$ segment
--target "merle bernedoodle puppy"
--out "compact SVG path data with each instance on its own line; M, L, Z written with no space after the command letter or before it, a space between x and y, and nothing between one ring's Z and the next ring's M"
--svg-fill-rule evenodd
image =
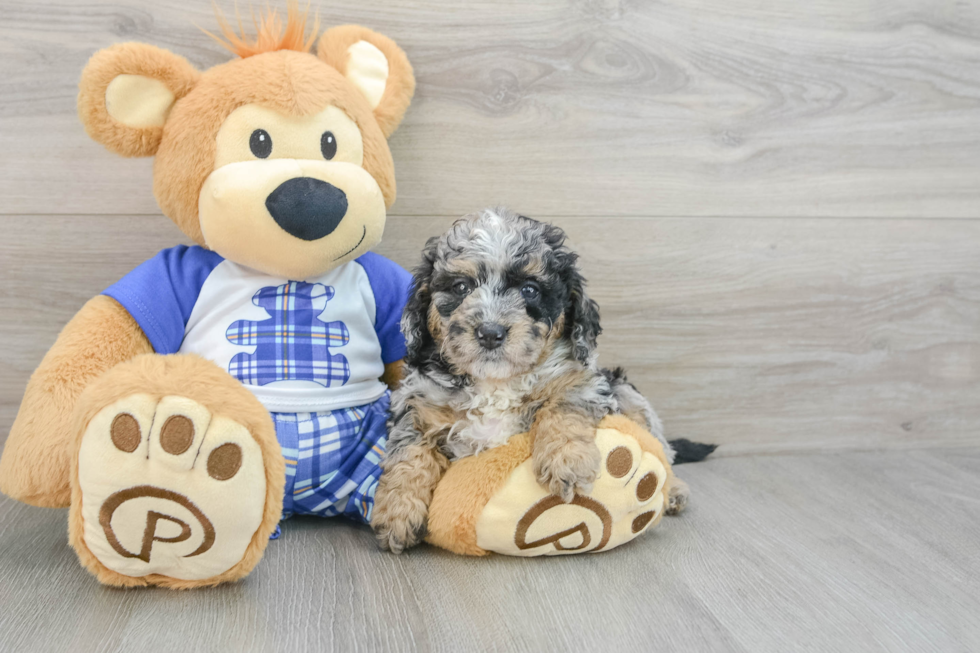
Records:
M430 239L425 248L401 325L408 345L402 384L392 393L386 461L376 494L372 524L381 547L397 553L420 542L425 533L428 508L435 488L450 461L505 443L514 434L529 431L533 439L533 469L539 481L566 502L590 490L600 467L600 454L595 441L597 423L606 415L620 412L643 425L660 440L671 463L676 451L664 438L661 422L647 400L627 380L622 370L608 371L597 367L596 340L601 330L598 306L585 292L585 281L560 228L501 209L483 211L460 218L443 236ZM667 514L677 514L685 507L689 494L688 485L678 481L669 492Z

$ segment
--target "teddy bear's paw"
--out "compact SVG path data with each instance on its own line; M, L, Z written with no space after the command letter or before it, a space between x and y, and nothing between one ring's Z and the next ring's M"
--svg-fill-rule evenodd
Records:
M139 394L122 398L98 412L84 431L78 455L78 486L80 490L84 543L102 565L124 576L139 577L155 574L188 582L216 577L240 562L261 523L266 499L266 476L260 447L246 428L232 419L212 413L200 404L186 397L166 396L159 400Z
M521 464L502 488L490 499L476 523L477 543L484 550L520 556L554 555L607 550L631 540L659 522L665 507L664 489L668 474L664 464L653 454L642 449L636 439L616 429L599 428L596 439L602 462L598 476L589 494L576 494L568 504L535 481L531 460Z

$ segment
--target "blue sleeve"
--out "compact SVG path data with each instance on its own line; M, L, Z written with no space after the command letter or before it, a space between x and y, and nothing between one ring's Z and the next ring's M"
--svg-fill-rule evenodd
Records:
M401 319L409 294L413 277L399 265L380 255L370 252L355 260L365 269L375 300L376 307L375 330L381 345L383 361L386 365L404 358L406 354L405 340L400 328Z
M130 313L147 336L156 353L170 354L178 351L184 338L185 327L205 281L213 269L224 260L219 255L199 247L177 246L160 252L151 259L143 263L102 293L116 300Z

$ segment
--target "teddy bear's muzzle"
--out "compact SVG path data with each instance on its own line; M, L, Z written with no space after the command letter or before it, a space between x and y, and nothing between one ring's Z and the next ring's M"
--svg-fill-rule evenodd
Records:
M226 259L264 273L292 280L309 280L359 256L381 240L386 214L383 195L372 175L359 165L345 162L271 158L226 164L214 170L204 182L199 197L199 220L206 245Z
M311 241L319 239L332 233L344 218L348 208L348 200L344 191L325 181L309 177L296 177L283 182L268 196L265 203L268 211L278 225L289 234L302 240Z

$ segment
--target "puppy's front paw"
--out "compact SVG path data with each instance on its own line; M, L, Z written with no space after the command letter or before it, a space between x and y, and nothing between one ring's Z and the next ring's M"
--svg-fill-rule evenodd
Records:
M418 498L385 491L379 486L376 496L371 522L371 526L381 548L397 554L420 543L425 537L427 530L427 504Z
M588 495L599 472L601 462L600 450L593 439L587 440L570 440L557 447L543 448L536 448L533 454L533 467L536 479L553 494L559 497L566 503L572 502L576 491Z

